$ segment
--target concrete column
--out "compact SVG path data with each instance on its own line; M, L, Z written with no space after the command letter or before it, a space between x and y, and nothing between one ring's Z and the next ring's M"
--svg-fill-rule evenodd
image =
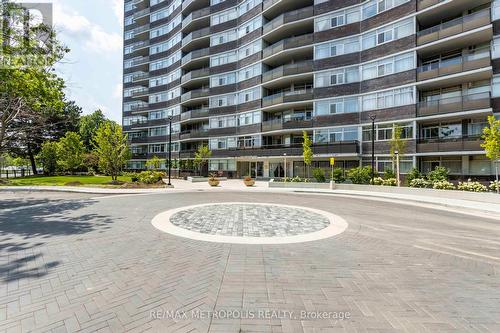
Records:
M462 157L462 175L469 175L469 156L467 155L463 156Z
M264 177L269 177L269 160L265 160L263 166Z

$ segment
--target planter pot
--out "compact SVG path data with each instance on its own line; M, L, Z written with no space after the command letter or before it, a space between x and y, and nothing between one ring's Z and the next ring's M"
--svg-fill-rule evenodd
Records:
M252 180L244 180L244 184L248 187L254 186L255 184L255 180L251 179Z
M219 185L220 181L217 179L209 179L208 182L210 186L215 187Z

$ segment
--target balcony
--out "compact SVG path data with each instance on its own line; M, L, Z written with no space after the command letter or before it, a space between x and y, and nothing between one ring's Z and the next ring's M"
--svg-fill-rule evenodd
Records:
M198 89L189 91L181 95L181 102L186 102L191 100L200 98L204 98L208 97L210 89L205 89L201 88L203 89Z
M417 80L420 81L427 80L439 77L468 71L483 68L488 68L491 64L490 51L486 51L475 54L468 54L463 56L445 60L438 61L418 67L417 72Z
M308 7L303 8L296 10L287 12L282 14L265 24L263 28L263 33L264 35L288 23L305 19L309 18L313 19L314 13L314 9L313 5Z
M207 21L209 21L210 9L210 7L206 7L192 12L182 21L182 30L186 30L192 23L194 28L198 27L198 26L203 24L203 22L196 22L199 21L203 21L202 18L206 18Z
M281 119L276 119L262 122L262 132L270 131L286 129L294 129L309 128L313 126L313 119L296 118L294 119L283 120Z
M148 137L146 134L141 136L137 136L131 137L129 135L129 141L132 143L147 143L148 141Z
M426 8L433 6L437 4L446 1L444 0L419 0L417 6L418 6L418 10L420 11Z
M180 133L180 140L193 139L200 138L204 138L208 137L209 133L210 132L206 129L200 129L196 130L192 130L184 131Z
M186 47L188 45L192 42L198 39L205 37L209 37L210 35L210 30L209 26L204 28L200 29L194 31L190 33L182 39L182 48Z
M148 95L149 89L145 87L142 88L134 90L131 94L131 97L143 97Z
M263 107L265 107L285 103L296 102L310 100L313 98L313 89L303 89L300 90L285 92L263 97L262 102Z
M485 9L480 11L461 17L455 19L418 32L417 35L417 45L422 45L452 36L484 26L489 25L491 21L490 18L490 9Z
M487 109L491 107L491 101L489 91L484 93L480 93L448 98L439 99L439 100L421 102L417 104L417 116L421 117L442 114L474 110Z
M267 72L263 73L262 80L264 82L268 82L280 78L291 75L303 74L312 72L313 68L313 61L304 61L292 64L284 65Z
M210 73L210 71L208 67L206 68L204 68L191 71L182 76L181 80L181 84L187 83L188 81L201 78L208 77Z
M149 79L149 73L145 72L139 72L141 73L133 74L132 78L132 82L135 83L147 80Z
M139 103L141 104L132 105L130 108L131 111L135 112L142 111L146 111L149 107L149 103Z
M202 109L191 110L186 112L181 113L180 117L181 121L184 121L192 119L204 118L208 117L209 113L209 110L206 108Z
M138 19L145 16L149 16L150 12L150 8L147 8L136 12L133 16L136 21Z
M241 147L223 150L212 150L212 157L227 157L250 156L268 157L273 156L278 156L282 157L285 153L289 156L302 156L303 152L302 144L292 144L288 145L272 145L257 147ZM314 155L330 155L334 154L357 155L359 152L359 141L343 141L327 144L313 144L312 149Z
M461 137L444 139L441 138L437 139L422 139L417 142L417 153L445 152L453 152L476 151L484 151L481 147L482 140L480 136L465 136Z
M148 47L150 43L149 44L149 40L143 40L145 41L140 41L134 44L132 48L133 53L134 52L144 48Z
M312 47L314 41L313 34L307 34L299 36L292 37L282 40L267 47L263 51L263 57L266 58L285 50L291 49L299 47L308 46Z
M149 56L146 56L142 57L133 59L131 63L131 67L138 66L146 64L150 63L149 62Z
M193 61L201 58L208 57L209 55L209 48L203 48L205 49L201 49L193 51L189 53L183 57L181 62L182 66L184 66Z

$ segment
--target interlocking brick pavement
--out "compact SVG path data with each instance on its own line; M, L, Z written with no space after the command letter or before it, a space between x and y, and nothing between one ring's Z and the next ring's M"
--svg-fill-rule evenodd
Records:
M0 212L0 326L1 332L236 332L500 332L500 226L498 221L470 217L442 211L357 199L292 194L238 193L186 193L92 199L92 195L43 193L1 193ZM309 243L282 245L238 245L209 243L180 238L160 232L151 225L150 220L161 211L187 205L224 201L275 202L326 210L344 217L350 225L346 232L335 237ZM152 314L168 311L207 313L224 311L264 313L272 309L293 312L296 317L222 318L156 318ZM350 313L348 320L310 317L317 311L332 313ZM301 317L301 311L307 311L309 316Z

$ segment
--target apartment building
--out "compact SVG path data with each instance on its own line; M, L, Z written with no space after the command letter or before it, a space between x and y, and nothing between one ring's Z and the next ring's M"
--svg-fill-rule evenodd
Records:
M371 165L371 139L374 132L376 168L380 172L392 167L390 144L395 123L403 128L403 137L407 142L405 154L401 158L401 169L403 173L416 166L425 173L437 166L445 166L457 177L489 178L494 172L494 164L485 157L480 138L487 116L500 111L500 39L500 1L478 0L301 0L131 0L125 2L123 125L129 136L133 154L129 169L144 169L148 157L167 155L170 117L172 122L172 153L182 169L188 168L199 145L208 145L213 153L207 168L232 177L251 176L269 178L303 174L302 134L305 130L313 141L314 167L329 169L329 157L335 157L336 166L347 169L361 165ZM372 118L376 124L372 133Z

